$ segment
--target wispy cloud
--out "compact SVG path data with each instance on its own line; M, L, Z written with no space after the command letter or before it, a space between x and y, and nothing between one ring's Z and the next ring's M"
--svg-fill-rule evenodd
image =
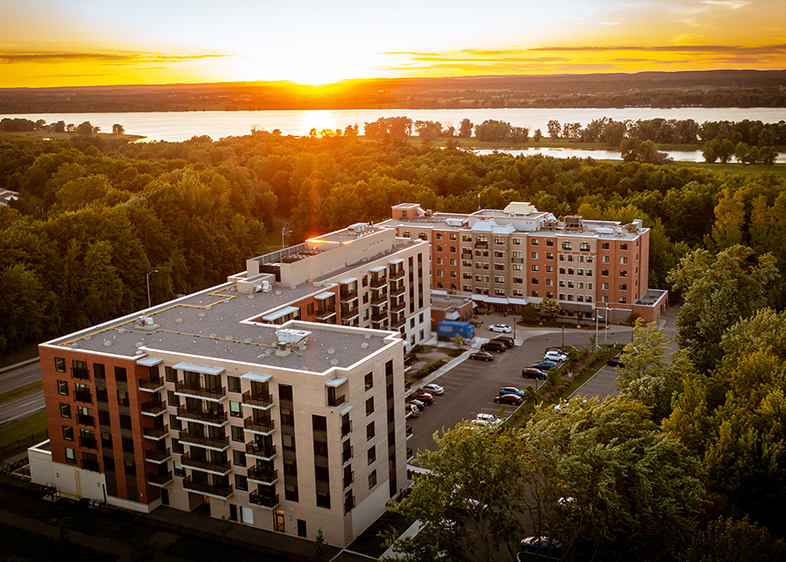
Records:
M22 53L0 52L0 64L27 63L37 63L86 62L110 64L168 64L215 58L220 58L228 56L223 54L188 54L184 55L157 53L61 53L52 52L32 53Z
M749 5L750 2L743 0L702 0L701 3L712 6L717 6L735 10Z

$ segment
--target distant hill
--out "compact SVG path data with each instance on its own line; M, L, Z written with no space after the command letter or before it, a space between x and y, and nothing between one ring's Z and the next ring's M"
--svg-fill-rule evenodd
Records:
M470 76L464 77L350 80L319 87L301 86L286 82L258 82L0 89L0 114L102 112L228 110L432 108L529 107L672 107L695 106L718 107L786 107L786 71L719 70L690 72L646 72L630 74Z

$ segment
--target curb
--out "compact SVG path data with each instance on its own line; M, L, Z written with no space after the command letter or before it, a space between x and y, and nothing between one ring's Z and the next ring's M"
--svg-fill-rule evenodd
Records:
M40 361L40 358L34 358L11 365L7 367L0 368L0 374L17 369L21 367L29 365Z

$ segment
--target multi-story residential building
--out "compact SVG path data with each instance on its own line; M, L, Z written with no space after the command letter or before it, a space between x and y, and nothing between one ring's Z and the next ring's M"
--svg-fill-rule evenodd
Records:
M472 214L434 213L423 210L419 205L409 203L393 206L391 219L381 224L394 227L402 237L431 242L432 288L452 293L465 294L493 309L511 311L530 302L537 304L545 297L558 299L563 315L585 320L594 319L599 309L612 321L625 321L633 311L649 321L659 318L665 308L667 292L648 289L649 255L649 229L643 227L640 219L625 225L618 222L585 220L578 216L567 216L561 223L550 213L540 212L528 203L511 203L503 210L480 210Z
M248 260L246 272L230 277L227 283L42 344L40 350L50 439L30 449L32 481L57 487L61 493L146 512L163 504L186 511L208 503L212 517L226 517L248 525L313 539L321 528L328 543L345 547L384 511L386 502L406 487L406 438L402 336L411 344L430 338L428 243L396 237L394 229L363 224L312 239L301 245Z

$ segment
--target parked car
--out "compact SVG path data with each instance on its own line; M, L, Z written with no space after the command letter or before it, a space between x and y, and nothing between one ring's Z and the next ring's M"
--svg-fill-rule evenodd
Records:
M523 550L527 552L534 552L543 555L553 555L558 559L561 547L559 542L553 540L548 537L533 537L535 536L522 539L521 544Z
M475 423L479 425L495 425L503 421L496 416L491 414L478 413L475 420L471 420Z
M512 394L517 395L523 398L524 396L524 392L516 387L510 386L500 387L499 395L508 394Z
M405 400L406 404L411 404L416 406L421 410L425 408L425 403L417 399L409 397L408 396Z
M510 347L515 347L515 343L514 339L508 336L495 336L492 341L502 341L508 343Z
M407 411L413 416L411 417L416 417L420 414L420 410L416 405L407 403L409 404L405 405L407 406Z
M481 345L481 351L491 351L499 353L503 352L507 349L505 345L501 343L497 342L489 342L485 343Z
M469 358L475 360L491 361L494 359L494 355L486 351L481 351L479 352L475 352L470 354Z
M444 392L444 388L434 383L430 383L423 386L422 390L429 393L433 395L442 395Z
M565 362L568 358L567 354L560 351L554 350L550 350L545 352L544 359L546 360L560 362Z
M607 361L607 365L615 367L623 367L625 366L622 360L621 361L621 356L617 356Z
M488 329L495 332L508 333L512 332L512 328L509 325L505 324L493 324L488 327Z
M522 397L516 394L500 394L494 398L494 402L500 404L505 404L520 405L524 399Z
M488 341L491 343L499 343L503 345L508 349L515 347L508 337L507 338L496 337Z
M434 398L431 394L424 391L416 391L409 395L410 399L411 398L417 399L427 405L429 405L434 402Z
M529 378L533 378L539 380L545 380L547 377L546 373L537 368L533 367L526 367L522 369L522 377Z
M551 361L544 360L542 361L534 364L533 367L540 370L545 371L547 371L558 366L555 363Z

